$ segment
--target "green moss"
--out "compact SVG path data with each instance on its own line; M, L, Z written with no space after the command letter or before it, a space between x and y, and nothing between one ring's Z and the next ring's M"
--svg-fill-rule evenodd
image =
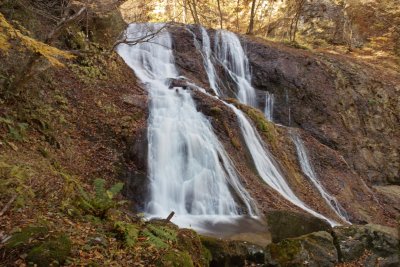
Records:
M212 260L212 256L209 250L202 245L199 235L194 231L190 229L179 229L178 237L178 241L176 247L181 251L187 251L191 256L193 262L195 266L209 266L210 261Z
M26 260L31 263L37 264L39 266L44 266L59 265L63 263L71 252L71 242L69 238L65 235L61 235L61 236L45 242L38 246L33 248L28 254Z
M246 113L255 124L256 125L258 130L262 132L262 134L266 137L269 142L274 143L276 142L276 132L273 125L269 122L266 120L264 115L261 111L244 105L240 105L239 107Z
M222 109L218 107L213 107L211 108L210 109L211 115L216 116L222 113Z
M192 260L191 257L188 252L170 251L164 255L158 265L161 266L165 266L184 267L193 267L194 265Z
M270 244L268 248L271 255L273 259L274 259L282 265L285 266L291 262L301 251L301 246L302 246L300 241L295 239L286 239L284 240L278 244Z

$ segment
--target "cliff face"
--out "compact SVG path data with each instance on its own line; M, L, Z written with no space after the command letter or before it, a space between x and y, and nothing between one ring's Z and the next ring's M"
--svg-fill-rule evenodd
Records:
M253 83L257 88L275 93L277 99L275 108L276 120L282 124L289 125L289 107L291 112L291 125L303 128L323 143L340 152L352 168L367 181L373 184L399 184L399 158L398 149L400 140L396 133L399 122L399 107L398 103L399 83L399 76L398 72L364 63L346 56L331 55L326 53L315 54L289 49L279 49L271 44L260 44L259 42L246 40L253 72Z

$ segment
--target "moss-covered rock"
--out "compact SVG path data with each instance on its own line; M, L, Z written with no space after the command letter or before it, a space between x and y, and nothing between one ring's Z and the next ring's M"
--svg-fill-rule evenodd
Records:
M203 246L199 236L196 232L190 229L180 229L178 233L177 240L177 247L182 251L187 251L191 256L191 258L195 266L209 266L209 262L211 261L211 254L209 250Z
M333 237L327 232L321 231L295 238L289 238L275 244L275 243L268 245L266 253L268 263L274 266L334 266L338 261L338 257L336 249L333 242Z
M268 212L266 216L269 230L271 233L273 243L274 242L279 242L284 239L296 237L314 232L321 231L330 231L331 227L327 221L323 220L307 214L299 213L288 211L279 211L277 210Z
M183 267L193 267L194 265L191 257L188 252L184 251L185 252L175 251L170 251L163 255L163 256L160 261L159 266L164 266Z
M62 264L67 258L71 251L71 242L69 238L65 235L61 235L53 239L46 241L39 245L35 247L29 252L27 256L26 261L40 266L53 266Z

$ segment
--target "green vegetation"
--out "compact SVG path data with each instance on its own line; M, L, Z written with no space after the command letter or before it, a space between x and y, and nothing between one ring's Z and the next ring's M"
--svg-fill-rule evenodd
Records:
M34 174L33 170L27 165L19 164L20 165L6 163L1 157L0 160L0 200L4 200L7 201L11 199L14 199L13 203L15 207L24 207L35 195L35 194L31 186L30 187L31 180Z
M93 184L95 190L94 195L79 187L80 193L77 204L85 213L91 214L98 217L103 218L108 210L116 207L123 204L125 202L115 202L114 197L123 189L123 183L118 183L107 189L105 187L106 180L102 179L95 179Z

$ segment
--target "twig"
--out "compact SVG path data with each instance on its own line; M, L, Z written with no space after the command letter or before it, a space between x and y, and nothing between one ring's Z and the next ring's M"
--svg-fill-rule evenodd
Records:
M13 202L14 202L17 197L15 194L10 200L4 207L0 212L0 217L4 215L10 207Z

